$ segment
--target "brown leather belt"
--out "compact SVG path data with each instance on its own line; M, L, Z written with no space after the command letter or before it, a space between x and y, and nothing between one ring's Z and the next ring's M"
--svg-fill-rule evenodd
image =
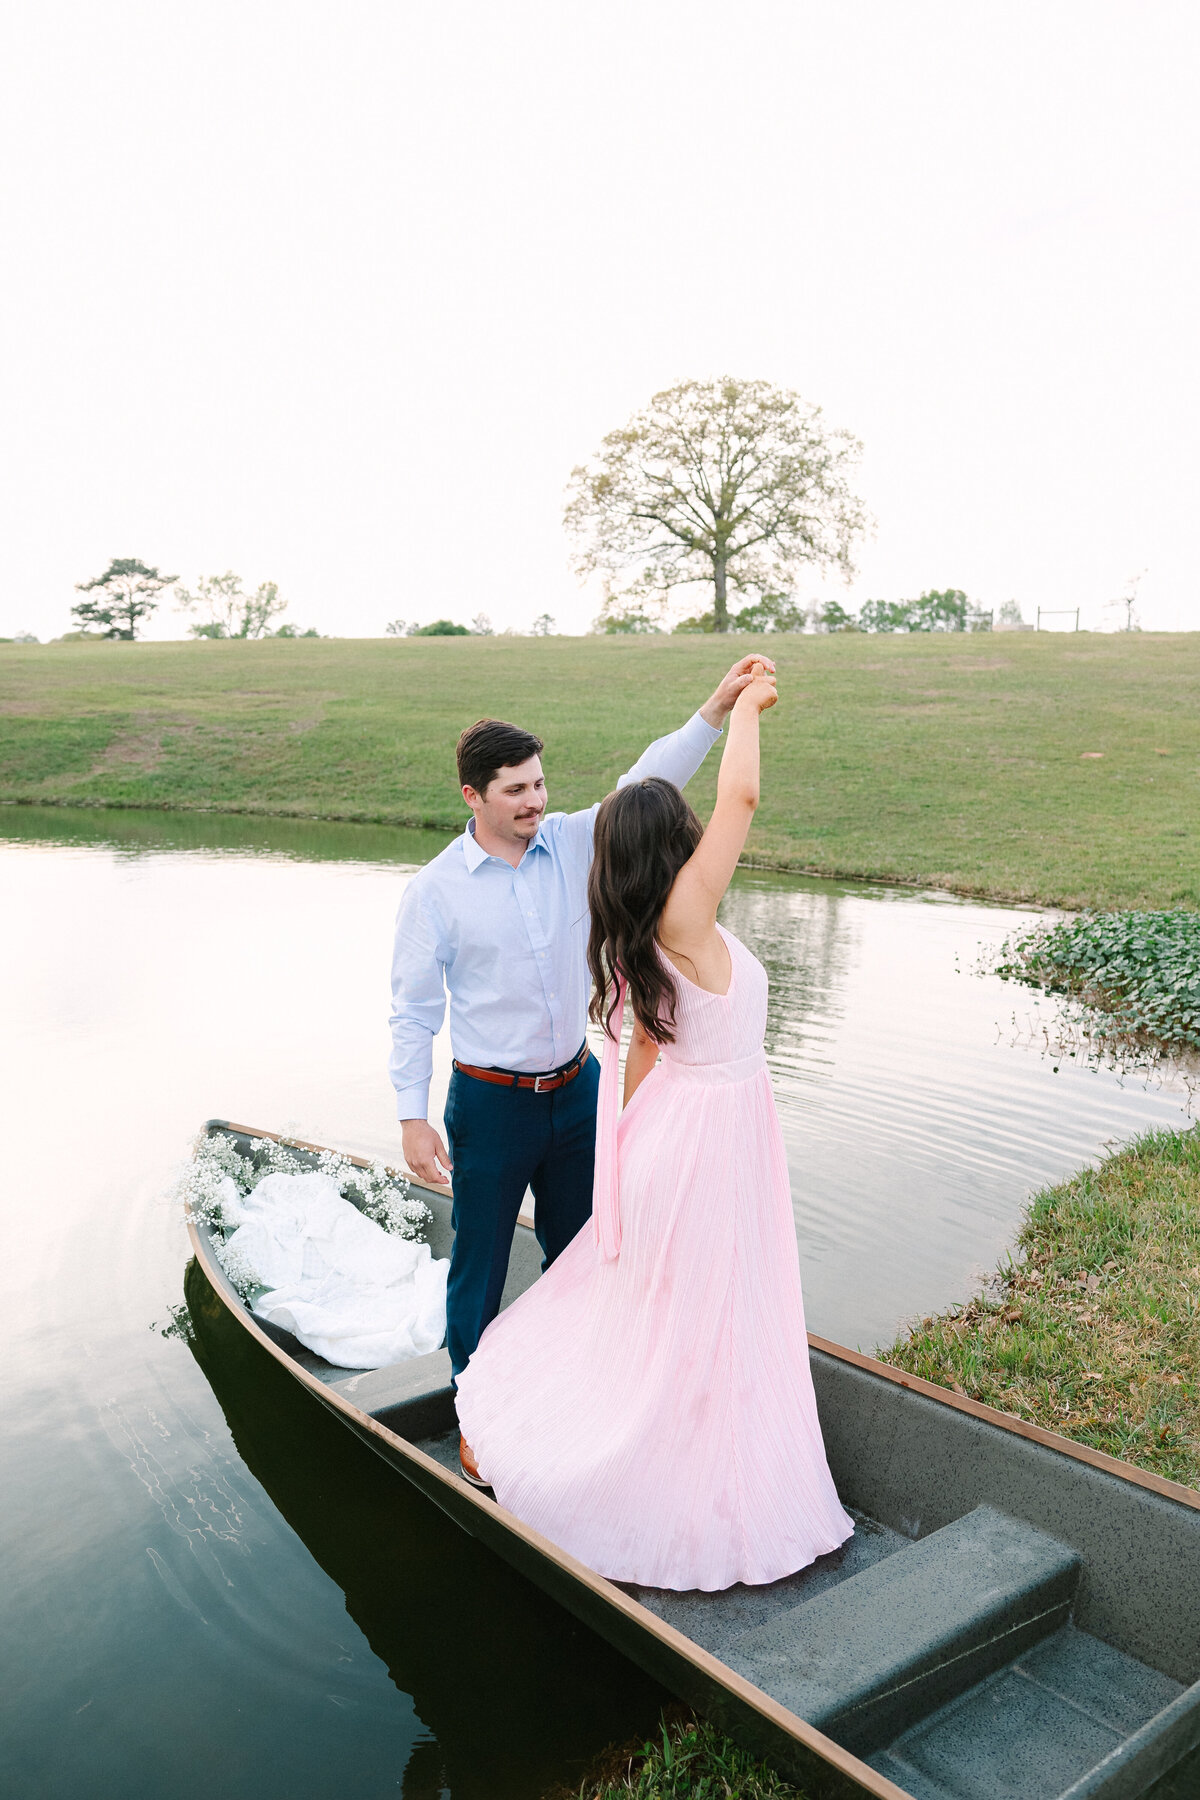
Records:
M453 1063L454 1069L474 1079L515 1088L531 1089L539 1094L552 1091L572 1081L590 1056L586 1044L573 1061L559 1069L546 1074L528 1074L463 1064L455 1059Z

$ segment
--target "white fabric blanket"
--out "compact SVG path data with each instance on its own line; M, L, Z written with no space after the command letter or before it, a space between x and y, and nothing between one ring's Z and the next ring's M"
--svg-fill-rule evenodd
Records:
M268 1290L253 1306L261 1317L292 1332L302 1343L333 1365L358 1369L375 1368L435 1350L444 1342L447 1261L433 1259L429 1246L392 1236L342 1198L334 1181L326 1175L272 1173L242 1199L230 1179L222 1185L223 1214L237 1226L227 1241L230 1252L246 1262Z

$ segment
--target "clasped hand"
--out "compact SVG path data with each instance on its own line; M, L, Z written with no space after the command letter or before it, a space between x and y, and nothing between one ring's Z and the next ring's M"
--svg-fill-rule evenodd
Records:
M741 693L756 680L768 683L773 691L775 682L775 666L772 660L759 652L742 657L730 670L701 710L701 715L713 728L719 728L733 708ZM764 700L759 706L760 711L773 702Z

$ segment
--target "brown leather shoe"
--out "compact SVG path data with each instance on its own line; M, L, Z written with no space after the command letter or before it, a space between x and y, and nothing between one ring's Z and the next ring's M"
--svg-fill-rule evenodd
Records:
M490 1485L480 1474L472 1449L460 1432L460 1446L459 1450L460 1470L464 1478L472 1485L482 1490L491 1491Z

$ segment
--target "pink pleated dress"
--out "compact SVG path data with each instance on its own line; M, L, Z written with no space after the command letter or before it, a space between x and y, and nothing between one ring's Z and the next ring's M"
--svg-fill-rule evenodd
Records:
M500 1504L601 1574L628 1583L682 1591L774 1582L838 1547L854 1532L827 1467L812 1387L788 1169L764 1051L768 977L745 946L721 928L733 965L728 993L716 996L677 975L676 1036L622 1113L618 1108L617 1047L606 1039L601 1073L593 1218L538 1281L488 1327L458 1384L461 1429Z

